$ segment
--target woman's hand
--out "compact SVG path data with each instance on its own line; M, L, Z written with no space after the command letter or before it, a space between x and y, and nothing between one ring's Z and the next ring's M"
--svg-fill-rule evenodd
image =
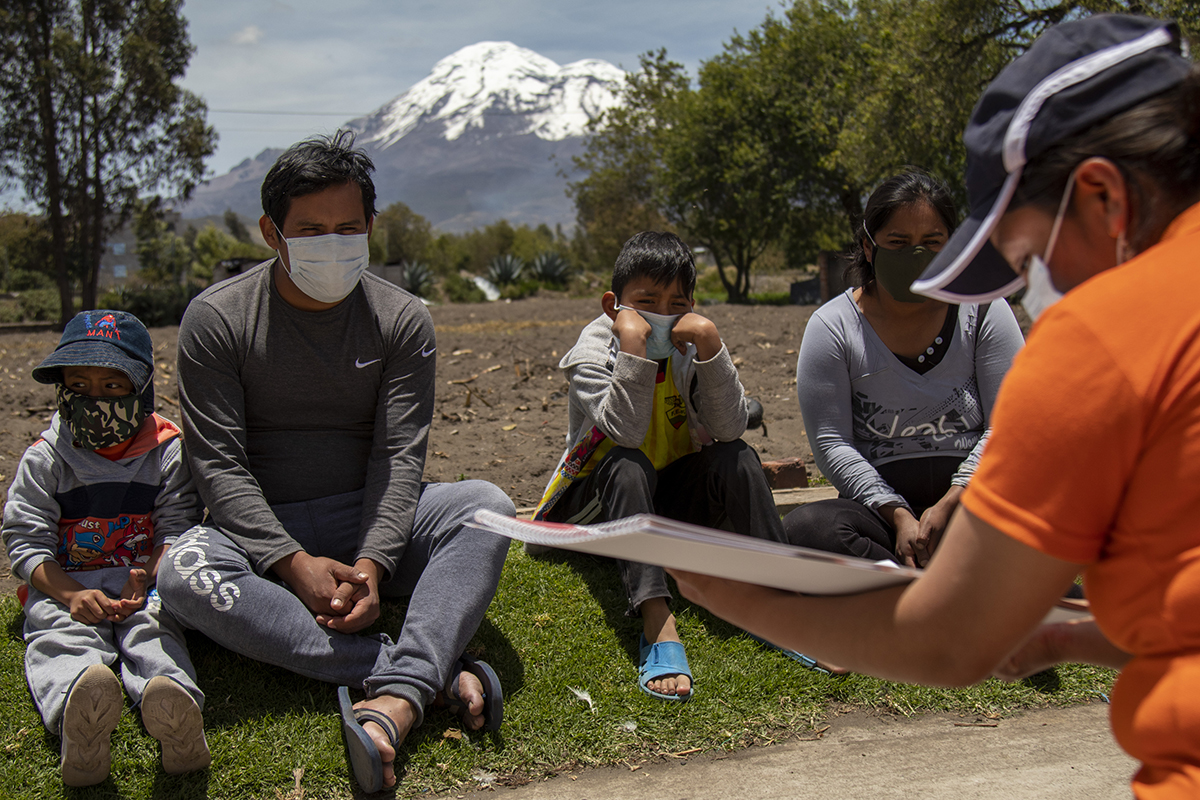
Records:
M994 671L994 676L1007 681L1015 681L1029 676L1061 663L1086 663L1118 669L1122 669L1132 656L1111 643L1097 627L1093 617L1065 622L1043 624L1018 648L1005 659Z
M895 552L901 563L911 567L921 567L925 566L932 551L928 546L928 532L923 530L919 520L904 506L886 506L880 509L881 515L892 528L895 533Z
M963 489L958 486L951 486L943 497L935 505L930 507L921 515L917 539L924 543L926 556L920 566L924 566L937 548L950 519L957 508Z

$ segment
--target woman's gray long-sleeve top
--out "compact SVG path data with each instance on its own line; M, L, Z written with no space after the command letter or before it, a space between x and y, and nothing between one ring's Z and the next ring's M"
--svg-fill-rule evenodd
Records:
M1004 301L995 302L979 324L979 306L960 305L953 339L939 364L922 375L907 366L886 347L855 303L851 289L818 309L807 324L797 364L797 390L804 423L817 466L840 494L875 510L888 505L909 506L883 479L875 467L893 461L940 454L965 458L951 483L965 486L974 471L983 448L988 422L1000 384L1024 340L1012 311Z

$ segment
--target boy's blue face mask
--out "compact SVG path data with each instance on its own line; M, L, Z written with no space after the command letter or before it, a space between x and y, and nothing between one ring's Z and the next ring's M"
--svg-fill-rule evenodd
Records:
M682 315L664 315L625 306L617 305L616 310L631 310L640 315L650 326L651 330L646 342L646 359L658 361L669 357L677 349L671 339L671 331Z

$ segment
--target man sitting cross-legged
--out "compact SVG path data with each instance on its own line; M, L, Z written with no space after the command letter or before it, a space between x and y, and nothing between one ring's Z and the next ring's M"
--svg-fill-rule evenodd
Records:
M305 141L287 150L264 178L260 230L278 257L206 291L192 302L180 327L178 364L182 415L193 473L211 518L179 539L158 579L164 601L182 621L235 652L318 679L365 690L367 699L352 707L345 687L338 692L355 778L368 793L393 784L396 749L437 696L462 710L467 729L498 728L502 714L500 683L489 667L463 654L495 592L507 550L506 540L462 525L481 507L511 516L514 505L497 487L481 481L426 485L421 480L434 399L435 347L432 319L418 298L365 272L375 195L370 161L347 134ZM359 634L378 617L380 597L410 597L405 623L396 639Z

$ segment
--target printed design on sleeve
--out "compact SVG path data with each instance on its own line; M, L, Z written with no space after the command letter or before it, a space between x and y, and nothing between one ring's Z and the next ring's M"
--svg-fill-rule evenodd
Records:
M547 488L534 516L534 520L542 520L574 480L578 478L583 468L590 460L602 443L608 438L598 427L593 426L586 431L570 449Z
M88 570L116 566L132 566L146 564L153 549L154 531L152 521L149 514L128 514L112 518L63 519L59 524L59 543L56 560L67 571Z

